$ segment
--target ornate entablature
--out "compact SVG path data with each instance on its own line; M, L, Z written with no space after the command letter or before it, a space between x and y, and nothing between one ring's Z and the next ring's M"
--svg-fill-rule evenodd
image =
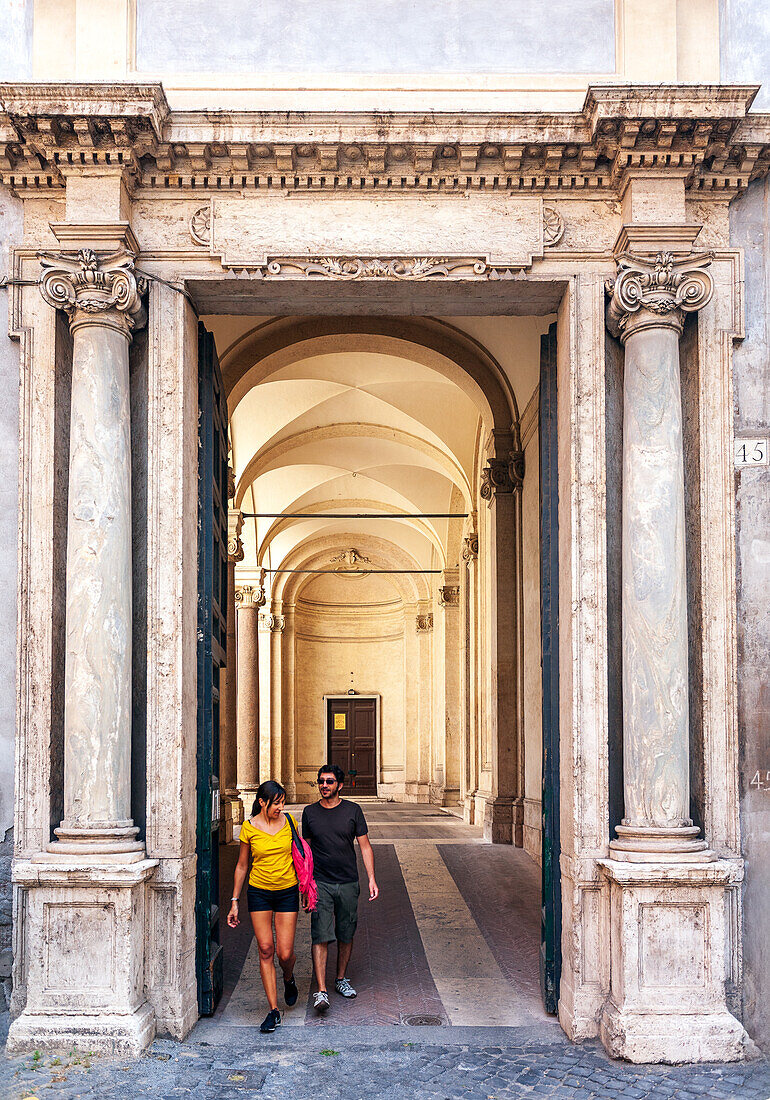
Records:
M38 84L0 83L0 180L17 191L63 188L67 175L98 166L123 170L129 185L183 196L190 191L349 191L513 192L563 194L590 191L615 191L628 170L684 173L688 188L705 196L739 191L770 168L770 117L746 114L757 88L737 85L590 86L581 111L548 114L485 112L414 114L400 111L384 116L366 112L290 113L170 112L161 84ZM543 214L545 246L557 246L565 230L558 209L549 205ZM189 229L196 244L205 246L210 229L203 207Z

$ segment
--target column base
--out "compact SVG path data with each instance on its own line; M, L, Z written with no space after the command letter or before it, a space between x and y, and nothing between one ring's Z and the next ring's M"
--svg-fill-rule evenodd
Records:
M673 828L663 828L632 826L624 823L616 827L617 838L610 843L611 859L639 863L671 863L694 862L701 863L715 861L716 855L708 849L705 841L700 836L700 829L696 826L684 826Z
M512 844L514 840L514 830L515 814L514 799L499 797L487 799L484 807L483 828L484 839L493 843L502 844Z
M23 916L19 937L19 973L26 976L23 1010L13 1023L8 1041L8 1050L82 1048L114 1053L139 1051L151 1042L155 1032L155 1012L147 1001L145 973L147 883L157 868L158 860L133 861L129 852L119 864L117 854L92 856L89 864L81 853L76 856L47 852L36 858L14 863L13 878Z
M611 1000L603 1008L600 1026L600 1037L605 1048L611 1056L639 1064L650 1063L672 1064L702 1062L726 1062L742 1060L753 1046L741 1023L727 1010L705 1014L643 1014L621 1011Z
M259 786L241 786L239 785L237 789L239 798L243 808L244 821L251 816L253 804L256 798L256 793Z
M738 929L729 928L726 890L742 873L739 866L724 860L701 863L642 865L625 861L601 860L598 867L610 886L610 993L601 1012L600 1035L609 1054L637 1063L656 1062L738 1061L752 1045L740 1022L728 1011L725 999L726 959L728 945Z
M51 854L55 859L73 856L82 856L92 862L103 857L120 857L120 863L127 860L138 861L144 858L144 843L136 839L139 831L131 820L92 826L76 826L63 821L60 827L54 830L57 840L48 845L47 852L40 854L44 856Z
M103 1013L98 1015L36 1014L25 1011L11 1023L6 1048L9 1055L39 1050L48 1052L76 1050L100 1054L121 1056L141 1054L152 1042L156 1032L155 1012L146 1001L140 1008L128 1015Z

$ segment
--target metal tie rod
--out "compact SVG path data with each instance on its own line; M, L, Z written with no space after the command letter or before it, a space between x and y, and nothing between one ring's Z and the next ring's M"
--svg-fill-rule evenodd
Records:
M313 569L273 568L264 570L265 573L277 574L281 573L324 574L340 576L349 575L358 576L376 574L441 574L443 570L433 569L363 569L359 570L347 569L343 570Z
M469 513L419 513L415 514L395 513L264 513L253 513L241 512L243 518L286 518L309 519L327 518L342 519L376 519L380 518L397 519L410 519L414 518L427 519L454 518L467 518Z

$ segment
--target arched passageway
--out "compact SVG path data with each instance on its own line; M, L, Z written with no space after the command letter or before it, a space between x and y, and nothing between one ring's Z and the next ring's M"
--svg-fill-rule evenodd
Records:
M239 331L221 318L205 319L217 336L229 418L230 505L228 666L222 673L219 782L222 795L223 841L236 837L261 780L277 778L296 807L317 800L316 772L321 761L339 763L346 775L347 795L364 802L387 891L413 922L402 935L415 941L414 967L426 966L443 1022L484 1022L481 1004L453 1003L449 991L457 977L450 950L453 922L430 924L429 911L462 912L465 938L476 947L487 999L500 999L493 1020L515 1026L542 1017L537 970L540 939L541 757L537 406L539 336L517 348L515 326L506 334L514 347L502 366L473 329L434 319L326 317L273 319ZM254 950L246 934L235 947L225 1013L252 1012L241 1003L256 978ZM495 872L504 874L507 917L495 934L478 899L491 896ZM508 846L496 871L461 850L486 840ZM365 936L390 935L389 917L365 916ZM378 979L376 953L359 979L374 994ZM223 890L227 890L235 846L222 847ZM512 942L523 960L514 979L504 975ZM392 1006L378 1005L370 1022L388 1022ZM527 410L521 418L514 382ZM491 955L481 944L499 937Z

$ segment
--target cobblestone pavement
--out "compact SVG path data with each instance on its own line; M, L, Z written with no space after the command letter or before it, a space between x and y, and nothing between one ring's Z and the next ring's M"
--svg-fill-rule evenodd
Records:
M517 1098L604 1098L644 1100L766 1100L770 1095L770 1066L763 1060L730 1065L637 1067L611 1061L597 1043L545 1042L518 1029L367 1027L288 1028L266 1038L250 1028L223 1028L201 1023L185 1043L157 1040L146 1055L135 1061L64 1055L57 1064L49 1055L17 1057L0 1061L0 1096L5 1100L30 1098L134 1100L143 1096L163 1100L194 1095L195 1100L235 1100L251 1096L268 1100L401 1100L418 1096L422 1100L502 1100Z
M120 1060L73 1052L0 1058L0 1100L100 1098L168 1100L189 1095L198 1100L257 1097L285 1100L366 1100L370 1098L435 1100L590 1097L695 1100L770 1100L770 1066L763 1058L731 1065L637 1067L610 1060L598 1041L573 1046L542 1008L539 989L539 869L520 849L483 845L479 833L433 807L366 804L382 897L372 904L362 898L350 975L360 994L351 1002L333 994L329 1015L317 1018L310 1005L309 922L301 916L297 939L299 1000L275 1035L262 1036L256 1027L266 1012L249 920L234 931L224 928L224 994L213 1018L200 1021L186 1041L159 1040L138 1060ZM238 844L222 848L222 897L226 912ZM431 1016L443 1026L408 1026L407 1017ZM8 1024L0 1015L0 1042Z

